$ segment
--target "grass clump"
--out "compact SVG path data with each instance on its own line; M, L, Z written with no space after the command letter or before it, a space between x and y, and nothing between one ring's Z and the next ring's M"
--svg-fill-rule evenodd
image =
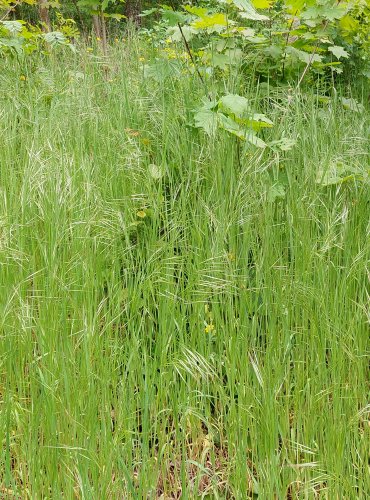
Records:
M195 76L187 73L157 81L144 76L137 39L122 47L116 44L108 72L100 70L104 62L92 54L64 55L1 67L0 225L1 411L0 415L2 496L13 498L367 498L368 440L367 371L368 325L366 268L368 257L368 155L366 111L345 109L338 98L323 96L318 92L257 85L241 75L211 85L210 93L243 94L273 121L275 126L261 134L271 146L260 150L221 130L212 140L192 126L192 110L198 108L204 93ZM284 137L287 148L275 146Z

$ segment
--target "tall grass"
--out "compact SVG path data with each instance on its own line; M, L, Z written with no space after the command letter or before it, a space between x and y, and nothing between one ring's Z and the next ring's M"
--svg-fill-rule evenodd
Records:
M237 139L221 133L212 141L189 125L192 110L198 106L204 93L195 77L188 74L159 83L144 78L139 60L140 44L134 40L113 50L109 67L94 54L63 55L20 62L1 61L0 86L0 291L1 494L7 498L198 498L368 498L368 465L367 360L368 332L366 267L369 251L367 235L369 196L367 183L350 181L326 187L317 182L319 172L338 162L367 169L366 114L343 109L335 100L326 111L314 91L300 92L257 86L244 75L219 83L219 91L244 93L276 123L266 136L270 141L284 136L298 141L290 152L239 148Z

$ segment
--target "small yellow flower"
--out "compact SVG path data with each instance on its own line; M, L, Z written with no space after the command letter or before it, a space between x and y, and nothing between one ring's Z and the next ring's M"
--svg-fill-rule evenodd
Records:
M119 42L118 38L116 38L114 39L115 43L118 43Z
M147 214L146 213L144 210L139 210L136 215L140 218L143 218L141 219L145 218Z
M141 62L145 62L145 58L143 57L139 57L139 61Z
M205 333L210 333L214 331L215 329L215 325L214 327L213 323L210 323L206 325L205 329Z
M101 40L101 38L100 37L96 37L96 40L100 42Z
M93 48L89 47L86 49L88 52L93 52Z
M21 75L20 78L21 81L26 81L26 76L25 75Z

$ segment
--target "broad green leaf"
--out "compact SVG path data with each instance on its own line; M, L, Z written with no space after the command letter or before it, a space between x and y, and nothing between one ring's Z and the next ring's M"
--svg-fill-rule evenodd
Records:
M358 30L359 28L359 21L350 15L347 14L339 20L339 25L342 33L345 39L349 39L351 40Z
M46 42L52 46L63 45L67 44L67 42L66 38L64 34L58 31L54 31L54 32L45 33L43 36Z
M328 49L329 52L333 53L334 56L338 59L342 58L342 57L346 58L350 57L349 56L348 52L342 47L340 46L329 46Z
M280 183L277 183L270 187L270 188L267 195L267 198L269 202L275 202L275 201L284 199L286 195L286 190L284 185Z
M211 62L214 67L217 67L224 70L225 69L230 65L230 61L228 56L224 54L214 53L215 54L211 54ZM210 54L207 54L207 59L209 55Z
M288 12L291 14L298 15L304 7L305 3L306 3L305 0L285 0L284 3L286 7Z
M187 6L184 6L184 9L190 13L202 18L208 15L208 10L204 8L192 6L185 5Z
M251 0L251 1L253 5L256 9L267 9L271 7L271 6L274 2L274 0Z
M368 180L368 173L356 167L351 166L346 164L339 160L334 160L336 161L331 162L329 166L323 169L319 169L316 176L316 183L317 183L323 186L327 186L341 184L345 182L353 180L366 181Z
M254 7L249 1L245 0L232 0L233 4L240 10L239 15L244 18L246 19L255 20L259 20L264 21L269 20L269 17L258 13Z
M322 19L326 19L332 21L340 19L346 14L346 6L341 4L339 2L335 5L329 5L331 6L325 4L321 5L317 4L309 7L301 14L301 18L305 20L310 20L319 22L321 18Z
M180 72L178 63L176 61L172 61L165 59L160 59L162 60L157 60L150 64L144 65L144 78L152 78L158 82L162 82L168 78L172 76L178 76L179 72Z
M200 128L204 130L209 136L213 136L217 130L218 120L218 114L213 111L209 109L202 109L195 113L194 118L194 123L196 128Z
M288 151L292 149L296 144L296 140L287 138L281 138L283 139L272 141L267 145L273 149L277 148L282 151Z
M123 19L126 19L126 16L122 14L116 13L104 13L104 17L111 19L115 19L115 20L119 21Z
M245 140L250 143L257 147L262 149L266 147L268 145L252 131L248 130L245 137Z
M294 47L290 46L286 48L286 53L299 60L307 64L307 63L322 62L322 58L319 54L314 54L297 49Z
M152 9L148 9L141 12L142 13L138 15L141 17L145 17L149 16L154 13L158 12L158 8L150 8Z
M347 98L341 97L339 98L344 108L352 111L359 112L363 112L365 111L365 107L360 103L353 98Z
M232 49L228 50L221 54L217 53L207 54L207 61L209 59L214 67L218 67L222 69L226 69L229 65L237 65L240 61L243 55L242 49Z
M236 136L240 139L248 142L252 144L257 147L262 148L266 147L266 143L256 135L254 131L243 128L237 123L229 117L224 115L223 113L219 113L219 123L221 127L228 132Z
M208 15L201 18L192 22L191 26L192 26L196 29L200 30L205 29L209 30L211 28L221 27L225 27L228 25L228 21L225 14L219 13L215 13L217 14Z
M21 22L17 21L3 21L1 22L0 22L11 35L14 36L18 35L22 30L23 26Z
M189 42L197 31L193 28L190 26L185 26L187 25L183 26L182 25L181 32L178 26L174 26L174 27L168 29L167 34L171 40L175 42L179 42L183 41L183 37Z
M339 3L341 2L336 2L336 4L331 6L324 6L323 11L323 17L329 21L333 21L338 20L344 17L347 11L347 5L345 5L345 2Z
M223 110L227 112L228 114L232 114L236 116L241 118L250 108L249 101L245 97L234 94L229 94L222 97L219 101L219 107Z
M164 19L168 21L170 27L171 26L175 26L179 24L183 24L186 20L186 18L184 14L183 13L167 9L163 9L162 11L162 15Z
M273 122L264 115L264 114L255 113L247 120L247 124L251 126L253 129L257 131L263 128L269 128L273 127Z
M24 45L23 41L21 37L17 37L19 38L0 38L0 48L3 47L9 47L7 48L12 49L18 54L20 54L24 52Z
M227 131L235 135L240 138L240 139L245 140L246 130L241 128L239 124L234 121L233 119L228 116L227 116L222 113L218 113L219 119L219 123L221 127L222 128Z

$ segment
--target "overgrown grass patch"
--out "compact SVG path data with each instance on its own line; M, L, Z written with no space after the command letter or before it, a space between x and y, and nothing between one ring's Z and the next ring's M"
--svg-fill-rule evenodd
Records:
M1 61L0 90L1 135L0 140L0 312L1 473L2 494L10 498L287 498L367 498L368 487L368 283L366 273L368 258L369 163L367 111L346 109L334 95L327 101L318 92L260 86L242 74L209 85L212 96L243 94L274 122L274 127L259 133L268 144L287 139L287 149L272 145L261 150L220 129L212 139L194 126L193 117L205 94L195 74L187 73L158 82L144 76L138 40L115 46L110 63L90 53L54 56L12 65Z

